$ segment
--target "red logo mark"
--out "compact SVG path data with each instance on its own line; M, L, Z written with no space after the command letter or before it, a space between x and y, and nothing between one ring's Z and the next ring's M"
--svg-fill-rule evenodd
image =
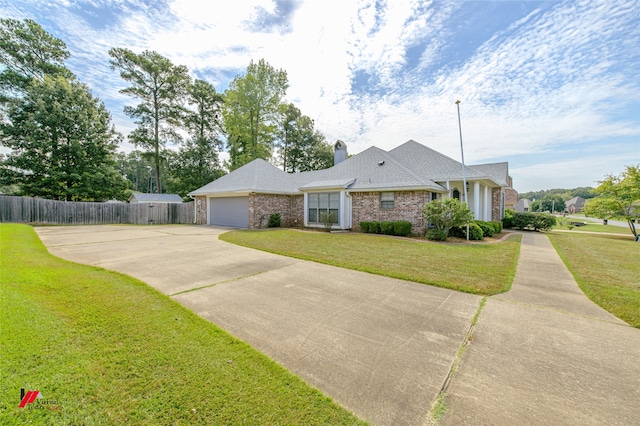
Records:
M18 407L20 408L24 408L27 404L32 404L38 397L42 398L41 394L36 389L35 391L29 390L25 395L25 390L21 388L21 401Z

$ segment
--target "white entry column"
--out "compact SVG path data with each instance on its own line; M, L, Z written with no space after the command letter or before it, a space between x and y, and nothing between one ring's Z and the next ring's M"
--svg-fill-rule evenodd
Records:
M481 220L480 199L480 183L478 182L474 182L473 191L474 219L477 220Z

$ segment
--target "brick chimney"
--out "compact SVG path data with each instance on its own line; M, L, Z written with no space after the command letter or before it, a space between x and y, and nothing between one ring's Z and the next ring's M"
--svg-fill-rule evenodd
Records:
M347 144L340 140L336 140L338 141L334 144L334 165L336 165L346 159L348 154L347 151Z

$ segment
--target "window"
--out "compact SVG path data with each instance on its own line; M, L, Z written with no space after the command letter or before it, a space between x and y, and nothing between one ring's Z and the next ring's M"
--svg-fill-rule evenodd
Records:
M340 192L332 192L330 193L311 193L307 195L308 199L308 223L322 223L323 214L334 214L334 223L338 225L340 197Z
M394 207L394 192L382 192L380 196L380 205L382 209L393 209Z
M458 189L454 189L452 194L453 198L460 200L460 191Z
M434 201L438 199L438 193L432 192L431 195L431 201Z

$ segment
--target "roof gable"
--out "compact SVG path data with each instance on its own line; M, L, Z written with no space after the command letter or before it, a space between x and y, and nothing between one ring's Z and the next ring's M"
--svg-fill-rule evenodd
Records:
M426 174L431 179L435 181L462 179L462 163L455 160L413 140L409 141L388 152L390 155L413 170L421 174ZM465 166L466 178L471 179L478 179L482 178L481 174L468 166Z

